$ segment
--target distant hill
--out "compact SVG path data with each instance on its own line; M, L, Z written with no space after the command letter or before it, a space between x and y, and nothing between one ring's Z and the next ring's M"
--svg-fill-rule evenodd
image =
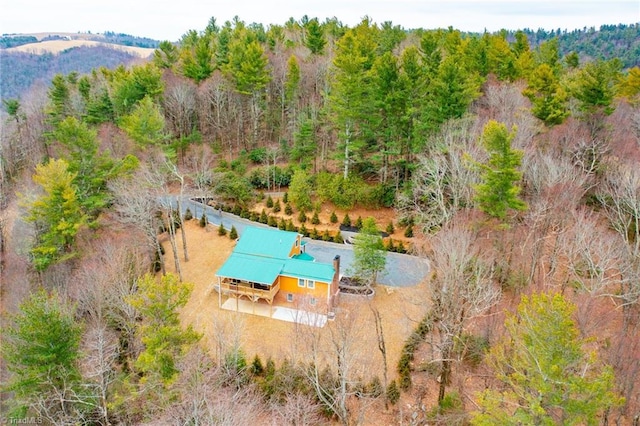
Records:
M528 29L524 30L534 47L554 37L558 37L558 43L561 55L563 56L571 52L577 52L582 60L593 59L606 59L619 58L625 68L640 66L640 23L635 24L603 25L599 30L593 27L570 31L557 29L549 31L541 30L534 31Z
M18 98L36 82L41 81L48 84L56 73L68 74L73 71L88 73L93 69L101 67L114 68L122 64L126 65L143 60L152 55L159 42L155 40L108 32L104 34L68 33L42 33L3 35L0 39L0 64L2 75L0 82L0 99Z

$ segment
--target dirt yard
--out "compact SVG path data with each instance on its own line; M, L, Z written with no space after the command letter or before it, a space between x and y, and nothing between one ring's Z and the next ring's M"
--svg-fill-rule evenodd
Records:
M197 221L193 220L185 225L190 260L185 263L181 248L179 258L184 281L194 284L192 295L181 315L185 325L190 324L203 335L203 342L214 357L222 356L235 342L241 346L250 361L257 353L264 362L271 356L278 364L285 358L295 361L305 361L303 354L308 346L304 337L322 333L328 342L333 331L340 327L348 329L359 376L366 380L377 374L382 380L383 363L378 344L375 325L371 308L377 309L380 314L386 344L389 379L394 378L397 363L403 343L426 311L427 291L426 282L409 288L376 287L377 293L373 301L341 299L335 321L331 321L323 328L308 327L264 317L223 310L218 308L218 294L212 287L216 272L232 251L235 243L226 236L218 236L216 228L209 226L206 230L198 226ZM175 270L170 244L165 240L167 270L171 272ZM325 347L323 351L326 359L335 359L330 348ZM178 232L178 248L183 246Z

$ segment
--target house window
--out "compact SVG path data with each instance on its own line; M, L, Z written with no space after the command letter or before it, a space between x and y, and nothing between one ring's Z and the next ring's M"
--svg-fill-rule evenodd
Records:
M307 280L307 287L311 289L314 289L315 287L315 281L313 280Z
M287 302L293 302L294 297L292 293L287 293L286 298Z
M315 297L311 297L310 300L310 304L315 306L317 302L317 299Z
M304 289L305 285L305 280L301 278L299 278L298 281L298 287L303 287Z

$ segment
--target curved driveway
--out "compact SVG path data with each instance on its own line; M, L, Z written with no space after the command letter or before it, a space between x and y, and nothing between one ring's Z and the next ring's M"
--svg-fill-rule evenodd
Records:
M385 271L378 276L378 283L383 285L399 287L406 287L419 284L428 275L430 268L427 260L419 257L404 254L392 253L387 253L387 259ZM304 238L306 252L321 262L331 263L336 255L341 255L341 274L348 275L353 261L353 246L346 244L340 244L321 241ZM200 218L204 209L209 223L216 225L222 224L226 229L230 229L234 225L240 236L246 226L267 227L266 225L244 219L230 213L222 212L198 202L186 199L181 203L183 209L189 207L193 214L194 218Z

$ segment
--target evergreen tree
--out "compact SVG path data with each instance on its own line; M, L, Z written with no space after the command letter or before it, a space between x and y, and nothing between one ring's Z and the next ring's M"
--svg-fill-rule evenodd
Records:
M192 291L193 285L189 283L180 282L177 276L172 274L163 275L158 281L151 273L139 279L137 284L138 290L136 294L129 299L129 303L140 312L142 319L137 331L145 348L138 357L135 364L138 369L146 375L152 377L157 375L167 385L178 373L177 364L181 357L187 352L189 347L198 341L201 337L190 325L184 329L180 323L179 316L179 311L187 302Z
M553 71L547 64L542 64L533 71L528 80L528 86L522 93L532 101L532 114L549 125L561 124L569 114L567 107L567 94L560 85L558 80Z
M482 210L486 213L501 220L505 219L508 209L523 210L527 208L526 203L519 198L520 188L517 184L522 175L518 170L523 152L511 148L511 142L515 135L515 127L510 133L504 124L491 120L485 125L481 141L489 156L487 164L478 164L481 174L482 183L476 186L476 198Z
M382 238L376 225L374 218L368 217L363 222L361 230L354 238L354 259L353 263L354 273L366 286L372 286L376 281L378 274L384 270L386 262L386 255Z
M232 225L232 227L229 234L229 238L232 240L236 240L238 238L238 234L236 229L235 226Z
M78 414L91 406L91 397L81 388L81 376L78 364L80 356L79 346L83 327L75 320L73 310L62 302L57 294L49 295L43 290L34 293L21 304L17 314L11 317L2 330L2 340L1 353L10 377L3 387L4 391L14 392L10 406L12 411L8 418L25 418L25 413L34 413L39 416L63 423L79 418Z
M317 55L322 55L326 42L323 30L319 23L317 18L313 18L306 23L304 28L305 30L305 46L310 50L312 54Z
M505 323L508 336L491 350L488 361L505 387L501 391L487 390L480 395L479 408L471 422L476 425L557 424L599 424L599 418L610 409L623 403L623 399L616 395L613 371L610 366L602 366L594 352L588 353L584 351L585 340L580 337L580 333L572 316L575 306L566 301L561 295L535 294L529 298L525 296L520 304L516 315L509 316Z
M150 97L146 97L138 103L131 113L123 118L120 125L123 130L136 142L143 146L159 144L165 142L167 136L165 132L165 118L159 108Z
M298 210L305 211L310 210L312 206L311 197L312 187L309 176L304 170L298 169L294 173L289 186L289 197Z
M338 218L335 211L332 211L330 218L330 222L333 224L337 223L338 222Z
M34 182L40 186L44 193L27 205L29 212L26 220L35 224L36 228L36 242L31 251L34 267L39 271L44 270L54 263L73 257L77 254L73 247L77 233L87 220L77 196L76 188L73 182L77 175L68 172L68 163L63 160L52 160L48 163L36 165L36 172L33 177Z

